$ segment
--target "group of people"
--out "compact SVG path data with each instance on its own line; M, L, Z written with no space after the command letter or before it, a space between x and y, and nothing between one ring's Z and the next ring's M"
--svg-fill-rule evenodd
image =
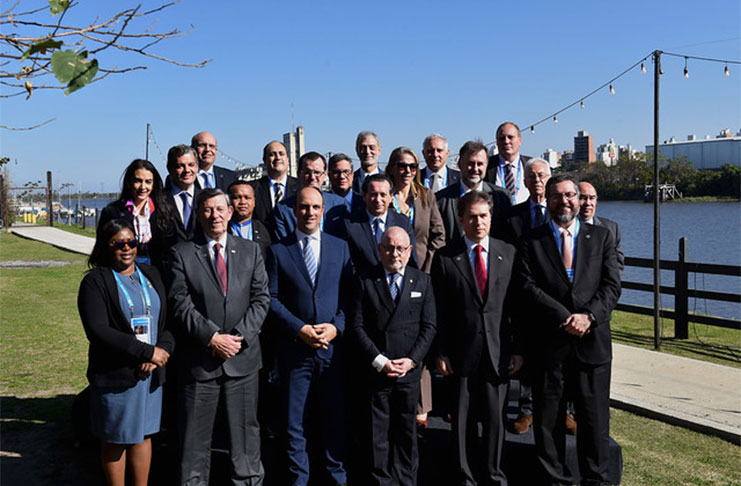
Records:
M125 171L121 196L102 211L88 273L81 284L77 305L88 337L92 432L100 439L103 470L109 484L124 484L127 467L134 484L146 484L151 461L151 435L159 432L162 420L176 425L180 485L208 485L211 447L217 413L226 418L232 484L262 485L261 430L275 434L287 466L286 483L303 486L314 476L325 484L416 485L418 463L418 433L432 408L431 369L446 379L448 418L452 423L453 480L460 485L507 485L501 462L509 379L519 375L525 400L513 430L522 434L533 426L542 484L571 484L564 462L567 404L571 402L579 425L577 438L582 484L607 484L611 345L609 321L619 296L622 258L617 224L594 215L597 199L593 186L562 174L552 176L546 160L520 156L521 137L518 126L506 121L496 131L498 154L489 158L486 146L473 140L460 147L457 171L447 167L448 142L440 133L426 137L422 146L425 169L413 149L400 146L391 152L384 173L380 169L381 143L373 131L360 132L355 143L360 166L356 171L349 155L308 152L299 157L297 178L289 177L287 148L276 140L263 147L266 175L257 181L241 181L233 171L215 165L218 149L215 137L206 131L196 134L189 145L176 145L168 151L165 183L151 162L135 159ZM161 390L166 376L176 398L170 406ZM483 425L482 448L478 446L478 422ZM328 176L331 192L323 190Z

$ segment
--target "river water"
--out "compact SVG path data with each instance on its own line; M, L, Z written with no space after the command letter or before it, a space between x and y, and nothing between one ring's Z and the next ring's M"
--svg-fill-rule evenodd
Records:
M661 257L665 260L678 260L678 243L681 236L688 239L688 261L732 265L741 265L741 203L734 202L662 203L661 210ZM623 252L626 256L653 258L653 205L641 202L606 201L598 203L597 216L604 216L617 222L621 227ZM689 283L692 288L741 294L741 278L699 274L690 274ZM689 311L730 318L741 319L741 304L690 299ZM649 306L653 303L653 293L624 290L620 302ZM652 269L626 267L622 278L627 281L651 283L653 279ZM84 207L103 209L111 199L85 199L80 202ZM674 272L663 270L662 275L662 285L672 286L674 282ZM662 307L674 309L673 296L662 294ZM88 218L87 225L95 225L94 218ZM72 208L77 204L72 199Z

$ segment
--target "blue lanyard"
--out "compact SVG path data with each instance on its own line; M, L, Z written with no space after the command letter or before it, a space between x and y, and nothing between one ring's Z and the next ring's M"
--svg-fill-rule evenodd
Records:
M516 180L515 194L512 195L511 198L513 202L516 202L516 194L519 192L521 180L520 181L521 176L522 164L519 158L518 160L518 164ZM498 160L498 167L499 179L502 185L502 187L506 187L505 182L504 172L501 164Z
M253 236L252 223L250 219L246 224L242 225L234 223L235 222L230 222L231 227L237 234L240 238L246 239L253 240ZM243 236L242 229L244 227L248 228L247 236Z
M146 281L143 276L141 271L137 268L136 270L139 276L140 283L144 294L144 298L146 307L146 315L150 317L151 306L151 302L150 295L148 290ZM119 279L118 274L113 270L113 274L118 286L122 291L127 301L130 312L132 319L134 316L134 305L130 295Z
M393 197L394 208L397 213L403 215L403 213L398 202L398 198L396 193ZM408 218L413 226L414 220L414 215L415 213L413 204L411 204L409 208L409 214Z

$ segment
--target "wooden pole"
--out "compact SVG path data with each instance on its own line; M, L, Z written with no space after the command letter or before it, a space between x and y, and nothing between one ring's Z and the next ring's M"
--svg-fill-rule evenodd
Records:
M683 237L679 241L679 247L677 267L675 273L675 322L674 337L677 339L688 339L688 298L688 268L687 264L688 254L687 238Z
M48 226L53 227L54 216L53 211L53 199L52 172L47 170L47 185L46 194L47 218L47 222Z

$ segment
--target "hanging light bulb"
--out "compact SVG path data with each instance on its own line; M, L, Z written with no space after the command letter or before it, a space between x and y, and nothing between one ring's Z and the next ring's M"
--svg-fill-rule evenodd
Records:
M554 124L557 124L558 122L557 116L555 115L554 114L553 119Z
M615 93L615 92L614 88L612 84L611 85L610 83L609 88L610 95L614 95Z
M583 109L585 108L585 105L583 100L581 100L580 104L580 108Z
M645 63L643 62L641 62L640 70L642 74L645 74L646 72Z
M689 58L685 57L684 78L686 79L690 78L689 77L688 67L687 64L688 59Z
M530 127L530 131L532 135L533 134L535 133L534 125Z
M729 69L727 63L725 66L724 73L725 77L729 77Z

